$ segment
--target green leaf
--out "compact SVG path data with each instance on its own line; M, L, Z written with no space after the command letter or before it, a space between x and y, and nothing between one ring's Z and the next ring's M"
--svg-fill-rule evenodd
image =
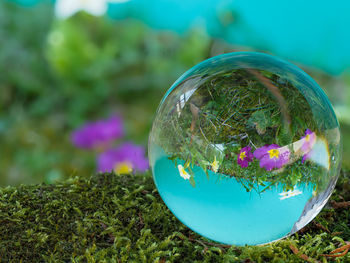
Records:
M248 120L247 123L250 126L255 126L256 130L257 130L258 134L263 134L265 133L267 128L271 126L272 126L273 122L272 122L268 112L261 110L259 111L254 112Z
M283 127L282 127L279 132L277 136L276 140L279 145L286 145L291 144L293 140L293 136L288 130Z

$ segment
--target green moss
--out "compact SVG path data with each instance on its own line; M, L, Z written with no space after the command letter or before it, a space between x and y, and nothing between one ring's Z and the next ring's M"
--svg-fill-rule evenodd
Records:
M1 262L79 262L305 262L298 256L293 254L289 246L292 244L309 257L325 262L321 254L325 254L336 248L343 242L350 239L350 209L334 209L330 207L323 210L319 216L300 233L273 244L255 247L250 246L242 247L220 245L201 237L190 230L176 219L161 200L149 174L140 174L133 176L117 176L113 174L99 174L88 179L72 178L62 184L52 185L37 185L0 188L0 254ZM350 184L348 178L349 173L343 171L332 199L336 201L350 200ZM338 262L350 262L350 255L338 259Z

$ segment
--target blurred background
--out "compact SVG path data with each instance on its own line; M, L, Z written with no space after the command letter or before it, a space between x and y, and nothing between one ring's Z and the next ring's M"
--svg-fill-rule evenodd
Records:
M174 81L184 72L202 60L223 53L235 51L261 51L284 58L299 66L315 79L329 97L340 121L344 140L343 166L350 168L350 42L350 17L347 12L350 8L350 1L337 1L325 3L313 0L307 1L296 0L287 4L280 1L209 0L205 1L161 0L55 0L0 0L0 186L45 182L52 183L76 174L88 177L95 173L103 162L111 156L122 163L117 169L127 169L127 157L119 155L118 150L138 151L134 166L141 170L147 169L142 156L146 154L148 135L154 115L161 98ZM117 118L118 132L107 128L112 118ZM77 142L73 136L80 132L85 138L85 142ZM99 126L109 131L102 135L97 131ZM114 151L106 153L113 146Z

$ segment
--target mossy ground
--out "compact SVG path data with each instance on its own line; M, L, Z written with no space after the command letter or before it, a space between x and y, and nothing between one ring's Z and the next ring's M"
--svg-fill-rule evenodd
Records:
M175 218L162 201L154 185L150 174L143 174L118 176L114 174L98 174L88 179L76 177L55 185L35 185L0 188L0 252L1 262L172 262L305 262L300 254L307 254L309 262L329 262L334 260L321 256L343 245L350 239L350 211L349 207L335 208L334 202L342 202L350 200L350 191L349 172L343 171L329 205L319 214L315 220L298 233L288 238L269 245L238 247L217 244L194 233ZM350 262L350 254L335 259L336 262ZM299 249L299 254L294 254L291 249L291 245Z

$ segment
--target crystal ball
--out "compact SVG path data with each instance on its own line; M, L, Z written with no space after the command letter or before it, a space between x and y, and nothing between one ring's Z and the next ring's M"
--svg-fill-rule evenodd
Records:
M301 69L290 63L267 54L251 52L236 52L217 56L200 63L186 72L172 85L163 98L156 113L149 139L149 158L155 184L163 201L175 216L189 228L205 237L220 243L239 245L254 245L272 242L292 234L304 227L318 214L329 198L335 186L339 174L341 159L341 136L338 122L329 100L317 83Z

